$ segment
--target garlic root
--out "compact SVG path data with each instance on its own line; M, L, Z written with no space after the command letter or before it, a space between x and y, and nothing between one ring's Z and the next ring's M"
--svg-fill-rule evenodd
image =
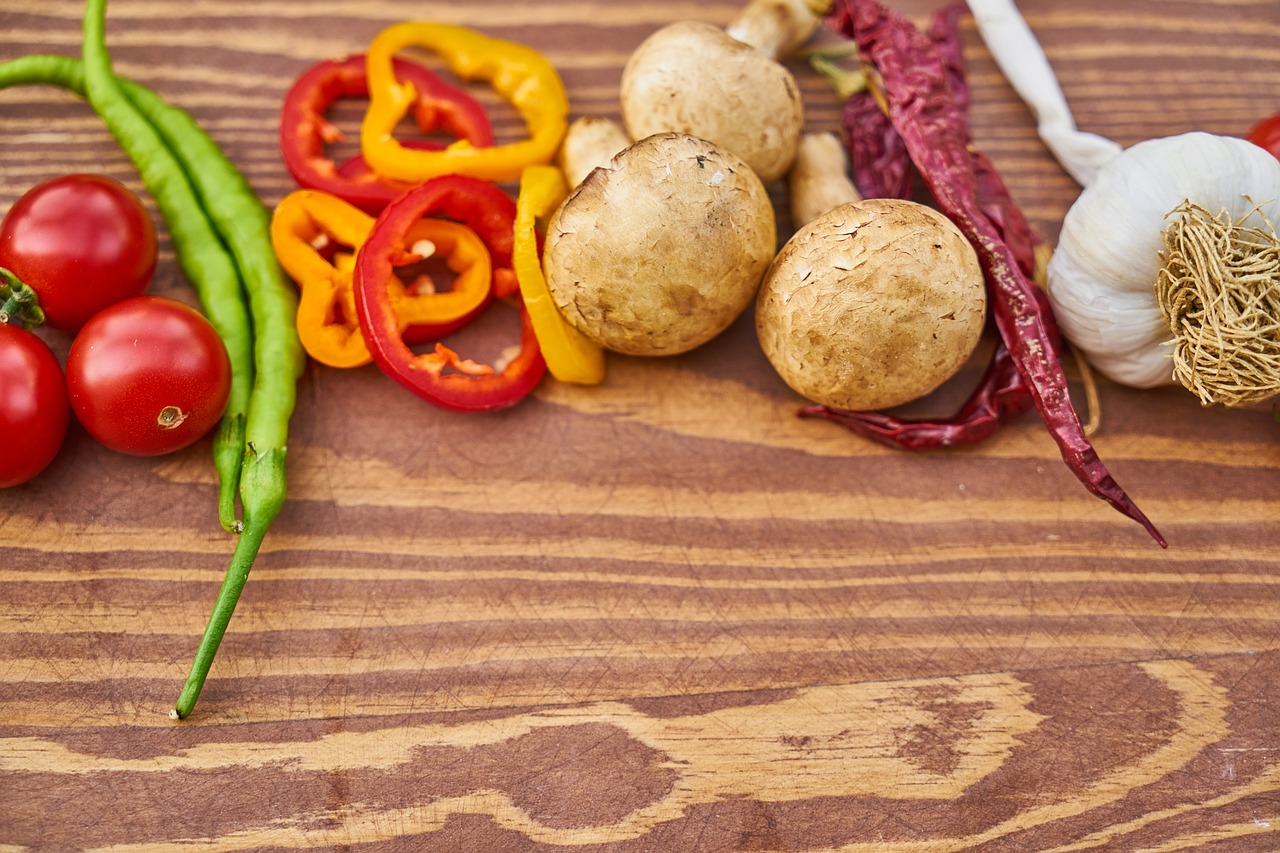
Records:
M1173 334L1174 377L1206 405L1218 402L1228 406L1250 406L1280 393L1280 241L1268 222L1268 230L1246 226L1243 220L1233 220L1225 209L1216 215L1187 200L1169 216L1173 220L1164 233L1164 265L1159 272L1155 288L1157 302Z

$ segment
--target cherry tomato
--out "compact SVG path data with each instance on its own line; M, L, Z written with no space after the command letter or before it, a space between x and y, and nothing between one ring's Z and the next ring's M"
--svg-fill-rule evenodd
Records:
M100 175L76 174L57 177L31 188L14 204L0 223L0 263L36 290L49 327L74 333L92 316L109 305L143 293L153 277L157 260L157 241L154 223L138 197L118 181Z
M54 458L61 447L68 428L70 409L63 373L57 358L47 344L31 332L15 326L0 323L0 417L0 488L8 488L28 481L43 471Z
M1247 140L1254 143L1267 150L1274 156L1280 159L1280 112L1258 122L1248 133Z
M139 296L114 304L92 317L73 340L68 356L66 380L72 408L86 431L101 443L124 454L154 456L176 451L197 441L216 425L227 403L231 375L230 362L222 340L203 314L186 304L163 297Z

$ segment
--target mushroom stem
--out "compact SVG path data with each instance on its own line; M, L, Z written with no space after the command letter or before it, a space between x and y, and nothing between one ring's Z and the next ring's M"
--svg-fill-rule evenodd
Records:
M575 188L597 167L607 166L614 156L631 144L631 139L617 122L605 117L587 116L576 119L568 128L560 150L558 163L570 188Z
M726 33L733 38L757 48L773 59L788 56L808 40L820 23L820 19L807 0L751 0L726 27Z
M833 132L802 134L794 161L788 175L789 203L793 226L798 229L838 206L863 200L862 196L848 176L848 158L844 146Z

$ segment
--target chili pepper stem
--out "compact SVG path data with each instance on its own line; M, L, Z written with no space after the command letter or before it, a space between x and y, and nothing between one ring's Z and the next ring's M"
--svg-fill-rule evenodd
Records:
M253 563L266 532L266 525L246 523L237 543L230 566L225 576L212 612L193 661L190 672L170 715L174 719L185 719L194 709L222 639L226 631L241 593L246 583Z
M189 674L170 715L172 719L185 719L194 709L267 531L279 513L285 501L285 449L276 448L261 456L255 455L251 450L246 453L241 476L241 497L243 512L243 528L192 663Z
M842 57L828 52L814 51L806 56L811 67L829 81L835 90L838 98L843 102L856 93L868 89L867 77L863 69L852 69L842 66L839 61Z

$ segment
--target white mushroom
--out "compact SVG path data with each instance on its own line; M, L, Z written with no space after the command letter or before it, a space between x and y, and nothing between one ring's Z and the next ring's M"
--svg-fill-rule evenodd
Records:
M621 82L622 116L629 135L636 139L663 131L683 132L713 142L742 158L766 184L780 178L791 164L805 119L799 88L790 72L764 51L736 39L709 23L682 20L657 30L640 44L624 66Z
M987 310L983 275L974 250L956 226L938 212L911 201L872 199L836 207L801 228L782 248L768 270L756 304L756 329L763 351L783 380L805 399L834 408L857 411L888 408L914 400L936 389L966 362L980 339Z
M662 355L686 352L718 335L749 306L777 245L774 213L765 186L740 158L709 142L682 133L662 133L643 138L618 154L608 166L593 170L550 219L544 249L544 272L555 302L569 323L605 349L632 355Z

